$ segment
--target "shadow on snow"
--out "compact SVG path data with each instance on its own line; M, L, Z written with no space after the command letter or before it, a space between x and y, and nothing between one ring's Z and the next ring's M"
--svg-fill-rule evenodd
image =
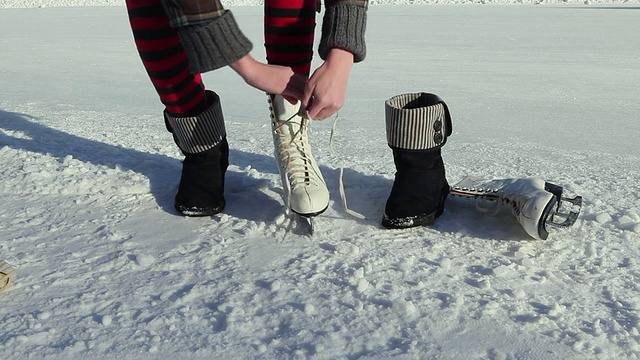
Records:
M7 146L14 149L49 155L61 159L70 155L75 159L96 165L133 171L148 177L150 185L150 192L160 207L166 212L178 215L173 206L173 198L179 179L181 168L180 160L166 155L150 153L87 139L39 124L37 118L24 114L9 112L0 110L0 130L21 132L31 138L17 138L0 131L0 146ZM365 175L351 169L345 169L344 177L350 202L350 208L365 215L367 220L357 220L345 214L342 208L337 187L339 170L320 166L330 186L335 184L331 190L335 210L346 218L380 227L379 223L393 180L382 176ZM224 210L227 215L254 221L272 221L283 212L282 202L259 189L264 185L264 179L254 178L243 173L227 171L225 195L229 206ZM500 226L502 220L478 214L456 201L448 201L445 214L432 225L436 231L453 232L462 231L473 237L510 240L526 238L515 223L510 226ZM229 162L241 168L249 166L262 173L277 174L277 169L273 157L231 149Z

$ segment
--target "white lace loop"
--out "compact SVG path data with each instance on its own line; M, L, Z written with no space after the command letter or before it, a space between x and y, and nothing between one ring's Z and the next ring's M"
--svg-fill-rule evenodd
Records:
M339 158L333 146L333 142L336 131L337 125L338 115L337 112L332 125L329 143L330 152L335 158L339 160L340 164L339 173L339 191L344 211L348 214L362 220L366 219L366 217L359 213L348 208L347 200L346 195L344 188L343 173L344 175L344 164L343 159Z

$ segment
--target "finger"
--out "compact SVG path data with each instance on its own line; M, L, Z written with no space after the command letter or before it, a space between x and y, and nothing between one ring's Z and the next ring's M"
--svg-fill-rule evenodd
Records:
M325 110L327 109L324 109L317 114L315 116L313 119L316 120L324 120L329 117L331 113L327 111Z
M323 108L321 104L317 99L317 98L312 97L309 101L308 105L306 107L307 116L311 119L318 119L318 115L322 110Z
M298 113L298 114L304 118L311 119L312 119L309 114L308 109L304 104L304 103L301 99L300 103L300 107Z
M328 118L334 115L339 109L339 107L332 106L329 106L322 108L322 110L317 113L314 118L316 120L323 120Z
M335 113L337 111L330 109L332 108L326 108L318 106L309 110L308 111L309 118L315 120L323 120L329 117Z
M315 94L316 89L315 72L310 79L306 81L302 98L301 97L302 102L305 107L310 107L311 105L312 99Z

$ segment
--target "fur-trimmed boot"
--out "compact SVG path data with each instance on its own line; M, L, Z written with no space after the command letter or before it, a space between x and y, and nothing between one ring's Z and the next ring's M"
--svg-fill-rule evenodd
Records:
M274 153L277 163L284 191L284 199L286 208L302 216L310 217L318 215L327 209L330 197L326 184L318 166L312 154L307 135L309 120L299 115L300 103L293 105L279 95L269 95L268 99L271 116L271 121L274 144Z
M224 187L224 179L228 164L229 149L227 141L223 115L219 97L215 92L207 91L206 95L210 105L207 109L194 116L184 117L174 117L166 111L164 113L167 129L173 134L174 140L185 156L179 187L175 200L174 207L180 213L186 216L210 216L221 212L225 208Z
M449 192L449 185L445 176L445 168L441 155L441 148L452 131L451 118L446 104L436 95L427 93L413 93L395 96L385 102L386 130L388 145L393 150L394 162L397 170L393 186L385 207L382 224L386 228L408 228L430 224L443 213L445 200Z

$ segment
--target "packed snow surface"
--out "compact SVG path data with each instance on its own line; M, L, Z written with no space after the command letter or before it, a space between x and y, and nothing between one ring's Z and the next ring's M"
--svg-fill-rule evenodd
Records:
M333 119L313 123L309 136L333 197L329 209L316 220L316 234L307 237L283 216L282 193L273 156L266 97L226 68L204 75L205 83L222 97L231 152L226 194L228 206L223 215L198 219L178 217L172 207L182 159L163 123L160 104L135 50L123 6L52 8L49 2L0 1L1 7L33 7L0 10L0 162L0 258L15 267L18 281L0 293L0 359L312 359L632 359L640 357L640 194L640 121L640 9L634 5L408 6L372 6L369 11L367 59L353 68L346 105L338 114L332 154L328 142ZM401 231L382 230L379 222L396 171L385 137L384 100L401 93L434 92L449 104L455 131L442 151L451 183L469 174L487 178L539 177L563 186L568 195L584 196L583 211L573 228L553 230L546 241L531 240L507 210L491 217L463 199L449 199L444 215L432 226ZM254 55L263 60L261 7L232 7L241 27L255 44ZM348 207L366 216L360 221L344 213L338 190L339 166L343 164ZM122 5L105 1L83 5Z

